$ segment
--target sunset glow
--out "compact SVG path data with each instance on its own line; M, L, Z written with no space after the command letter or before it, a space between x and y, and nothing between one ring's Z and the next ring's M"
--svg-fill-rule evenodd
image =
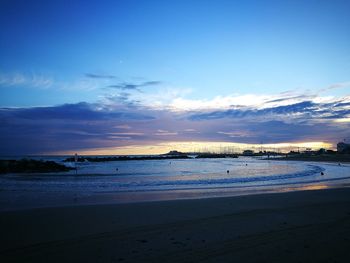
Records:
M132 155L163 154L173 150L184 152L218 152L216 153L224 152L241 153L243 150L250 149L256 152L263 151L274 151L287 152L292 150L297 151L303 151L307 149L317 150L321 148L331 148L332 146L330 143L318 142L283 143L273 144L262 144L264 145L254 144L231 143L225 142L168 142L154 145L134 145L122 147L113 147L101 149L91 149L76 151L68 151L48 153L48 154L67 155L72 155L77 152L81 155Z

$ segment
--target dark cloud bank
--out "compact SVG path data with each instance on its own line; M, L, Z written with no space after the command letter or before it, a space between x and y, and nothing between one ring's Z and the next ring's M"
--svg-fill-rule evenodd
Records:
M0 108L0 155L37 154L51 152L131 145L152 144L169 141L220 141L250 143L271 143L303 141L322 141L335 142L349 136L350 123L335 123L334 119L346 117L350 114L350 110L346 107L350 103L342 101L331 103L318 104L310 101L305 101L297 104L260 109L234 109L205 112L195 112L175 113L168 110L155 110L139 106L129 107L124 104L109 106L98 103L94 104L84 103L70 104L48 107L20 108Z

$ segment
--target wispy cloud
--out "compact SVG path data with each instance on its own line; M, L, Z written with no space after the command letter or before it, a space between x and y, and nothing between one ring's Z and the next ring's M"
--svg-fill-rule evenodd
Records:
M242 137L249 137L253 135L252 133L248 131L242 131L244 130L239 131L240 130L236 131L226 131L228 132L219 131L216 133L226 135L232 138L237 138L237 137L241 138Z
M117 77L113 75L97 74L91 73L87 73L84 75L88 78L99 79L116 79Z
M100 104L102 108L106 109L113 110L117 108L124 107L130 108L138 106L140 102L136 99L131 96L133 95L128 92L120 92L116 93L112 93L106 94L105 95L101 97Z
M106 87L111 88L123 90L136 90L140 92L141 90L141 88L149 86L154 86L158 85L162 83L161 81L144 81L146 82L138 83L125 82L121 83L112 85L109 85Z
M166 130L158 129L156 133L154 133L154 135L159 136L169 136L178 135L178 132L171 132Z
M120 125L116 125L115 128L124 129L129 130L127 129L132 129L130 128L132 127L126 124L122 124Z
M189 128L182 130L185 132L191 132L189 133L194 132L199 132L195 129Z
M112 135L121 135L136 136L141 136L145 134L141 132L115 132L113 133L109 133Z
M151 86L163 84L162 83L161 81L147 81L140 84L143 86Z
M6 87L17 86L31 87L40 88L46 88L50 87L54 84L54 80L53 79L46 76L35 73L32 73L28 74L16 72L17 73L0 73L0 86Z
M33 72L29 73L25 72L21 72L3 73L0 72L0 86L4 88L13 87L20 87L41 88L43 89L48 88L62 90L66 91L79 90L87 90L87 91L99 89L109 83L115 76L106 76L90 74L87 74L88 78L81 78L70 80L57 80L47 75Z
M331 90L342 88L346 88L350 87L350 81L345 81L347 82L341 82L332 84L325 88L320 89L319 92L322 93L320 92L325 92Z

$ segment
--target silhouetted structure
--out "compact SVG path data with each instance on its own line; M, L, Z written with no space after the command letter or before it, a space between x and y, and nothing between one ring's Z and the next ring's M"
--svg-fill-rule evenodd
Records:
M244 156L252 156L254 153L254 151L252 150L244 150L243 153Z
M0 160L0 174L13 173L41 173L60 172L64 172L72 170L74 170L74 168L65 166L61 164L59 164L53 161L47 161L28 159L23 159L19 160Z
M343 142L339 142L337 145L337 151L340 153L350 153L350 144L347 144Z

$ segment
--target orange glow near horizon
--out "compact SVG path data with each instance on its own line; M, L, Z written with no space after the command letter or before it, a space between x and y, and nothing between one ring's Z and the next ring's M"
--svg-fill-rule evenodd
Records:
M273 151L288 152L292 150L296 151L298 150L302 151L308 149L317 150L321 148L332 149L333 147L331 143L321 142L302 142L267 144L248 144L224 142L168 142L151 145L135 145L115 147L95 148L96 149L74 150L48 153L50 154L59 155L70 155L76 153L83 155L142 155L163 154L172 150L176 150L182 152L226 152L239 153L246 149L250 149L259 152L260 150Z
M281 192L300 191L306 191L321 190L331 188L327 185L323 184L315 184L310 185L296 186L294 187L282 188L278 191Z

